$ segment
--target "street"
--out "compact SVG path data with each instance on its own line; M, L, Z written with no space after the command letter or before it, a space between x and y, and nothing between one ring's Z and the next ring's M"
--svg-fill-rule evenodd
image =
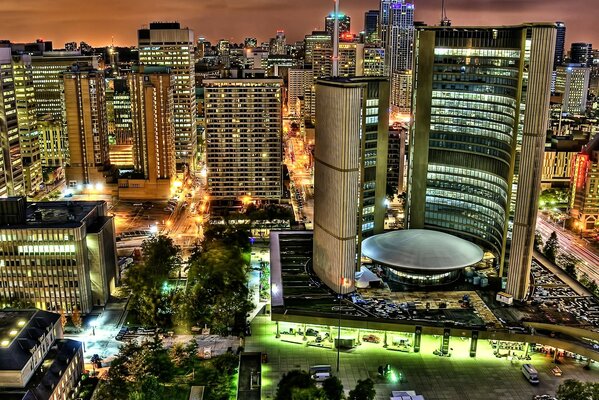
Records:
M545 216L539 213L536 229L541 233L544 242L550 237L551 233L555 231L558 237L559 244L561 251L567 254L571 254L581 260L578 269L580 273L588 275L590 279L599 282L599 256L597 253L585 239L581 239L575 234L563 229L562 225L557 225L547 220Z

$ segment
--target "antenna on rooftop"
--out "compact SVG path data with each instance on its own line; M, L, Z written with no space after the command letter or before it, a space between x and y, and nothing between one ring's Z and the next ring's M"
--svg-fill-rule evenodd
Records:
M451 20L447 18L445 3L445 0L442 0L441 18L440 25L443 26L451 26Z

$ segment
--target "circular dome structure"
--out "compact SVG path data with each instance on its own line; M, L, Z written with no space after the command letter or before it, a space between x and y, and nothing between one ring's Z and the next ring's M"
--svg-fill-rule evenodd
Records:
M388 277L392 280L409 285L429 286L450 283L457 279L461 270L478 262L483 259L483 252L480 247L468 241L446 233L431 230L413 229L388 232L367 238L362 243L362 255L369 258L376 264L386 269Z

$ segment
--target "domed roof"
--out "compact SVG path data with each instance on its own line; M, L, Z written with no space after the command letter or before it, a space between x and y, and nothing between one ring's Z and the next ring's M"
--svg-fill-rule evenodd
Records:
M480 247L468 241L446 233L431 230L417 229L399 230L381 234L367 238L362 243L362 255L382 264L399 269L426 272L440 272L456 270L472 265L482 260L484 254Z

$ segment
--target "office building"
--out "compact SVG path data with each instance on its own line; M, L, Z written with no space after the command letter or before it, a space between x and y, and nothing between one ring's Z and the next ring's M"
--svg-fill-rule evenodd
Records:
M34 89L32 76L31 57L28 55L13 56L13 70L17 115L19 130L20 148L22 161L24 182L25 186L25 193L32 195L39 191L42 180L42 166L39 133L37 129L37 121Z
M15 92L15 80L11 50L10 48L0 48L0 149L3 154L3 161L4 183L6 187L7 196L24 195L26 190L24 179L20 140L20 134L18 122L17 99Z
M562 95L562 112L572 114L582 114L586 111L591 69L587 67L571 65L556 67L555 92Z
M42 167L61 167L67 164L68 160L68 141L65 141L63 135L63 126L62 119L57 119L48 114L47 116L38 117L37 124L39 135L39 139Z
M584 43L578 42L571 44L570 53L570 64L577 64L589 67L593 66L593 52L591 43Z
M133 144L131 107L131 99L128 84L126 79L115 79L113 82L113 104L112 104L114 115L114 138L115 144L120 145Z
M165 67L155 67L141 66L128 76L131 100L134 162L135 173L129 177L119 179L119 199L160 199L165 200L171 197L171 186L176 174L173 93L173 84L169 68Z
M566 32L566 26L564 22L556 22L557 31L556 32L556 43L554 61L554 68L563 64L565 60L564 59L565 48Z
M385 59L385 51L383 47L378 47L364 46L363 73L364 76L387 76L388 73L386 68Z
M141 65L157 65L171 68L173 84L175 143L175 148L177 160L177 170L182 171L187 168L193 171L197 152L197 133L196 120L197 106L195 102L195 88L194 35L193 31L187 28L181 28L179 23L167 23L155 22L149 24L149 29L142 29L138 30L139 61Z
M43 166L49 166L64 167L69 161L69 155L68 136L66 130L66 122L63 116L63 84L62 73L74 65L99 69L99 56L85 56L77 51L70 52L64 51L45 51L41 54L33 55L31 59L33 84L35 93L36 113L39 120L43 119L47 122L51 120L55 121L57 125L52 125L52 132L56 133L55 128L60 129L56 137L62 143L55 145L43 144L43 136L41 142L41 157ZM53 152L49 154L44 153L47 148ZM56 149L61 149L61 153L57 153Z
M351 18L343 13L339 13L338 17L339 23L339 36L342 37L346 35L351 33ZM335 17L335 13L333 12L325 17L325 30L331 39L334 35Z
M398 124L389 127L388 149L387 170L387 185L391 187L394 193L401 194L405 189L405 177L407 161L406 156L408 130L406 126Z
M311 69L303 69L293 68L289 70L288 77L287 102L287 111L288 115L298 118L303 116L310 115L310 100L313 81L313 74ZM304 109L298 108L298 102L300 99L304 100L308 99L308 102L303 104L309 109Z
M527 297L542 170L543 153L548 121L551 78L555 45L555 26L551 24L525 24L520 26L472 28L462 27L424 27L418 29L416 42L417 58L413 114L414 122L410 137L410 169L408 186L408 227L443 231L471 240L493 255L501 275L507 270L507 291L519 300Z
M72 398L84 370L83 343L78 341L63 338L63 331L59 314L33 309L3 310L0 315L0 397L6 399L43 400L60 400Z
M375 39L373 38L378 36L379 11L380 10L370 10L365 12L364 29L364 33L366 38L369 42Z
M249 201L262 202L278 202L282 194L282 90L283 80L279 78L244 78L240 79L205 79L206 156L208 175L208 186L214 206L228 208L238 206Z
M364 76L364 44L360 43L353 43L343 42L339 43L338 64L340 77L345 77Z
M104 171L109 164L109 153L107 120L105 102L105 82L103 72L89 67L74 66L68 71L63 73L65 116L66 128L68 135L69 160L65 170L67 184L72 187L77 185L98 184L104 183Z
M314 31L310 34L305 36L304 43L304 49L305 53L304 60L305 65L313 65L314 61L313 54L313 50L316 48L323 48L325 47L332 48L332 43L331 36L326 32L318 31Z
M316 87L316 116L317 120L315 141L314 204L314 271L327 286L339 293L348 293L354 290L354 276L359 266L361 242L363 238L382 232L384 225L387 162L389 85L386 79L370 77L334 78L318 80Z
M258 42L256 38L254 37L246 37L244 40L244 48L254 48L258 46Z
M0 199L0 305L28 304L43 310L71 312L76 307L85 315L95 306L104 306L117 282L116 253L114 219L108 215L107 202L43 202L27 204L24 197Z
M599 135L596 135L583 149L575 158L573 164L573 171L570 201L570 214L573 220L572 227L583 234L588 233L594 233L599 225Z

